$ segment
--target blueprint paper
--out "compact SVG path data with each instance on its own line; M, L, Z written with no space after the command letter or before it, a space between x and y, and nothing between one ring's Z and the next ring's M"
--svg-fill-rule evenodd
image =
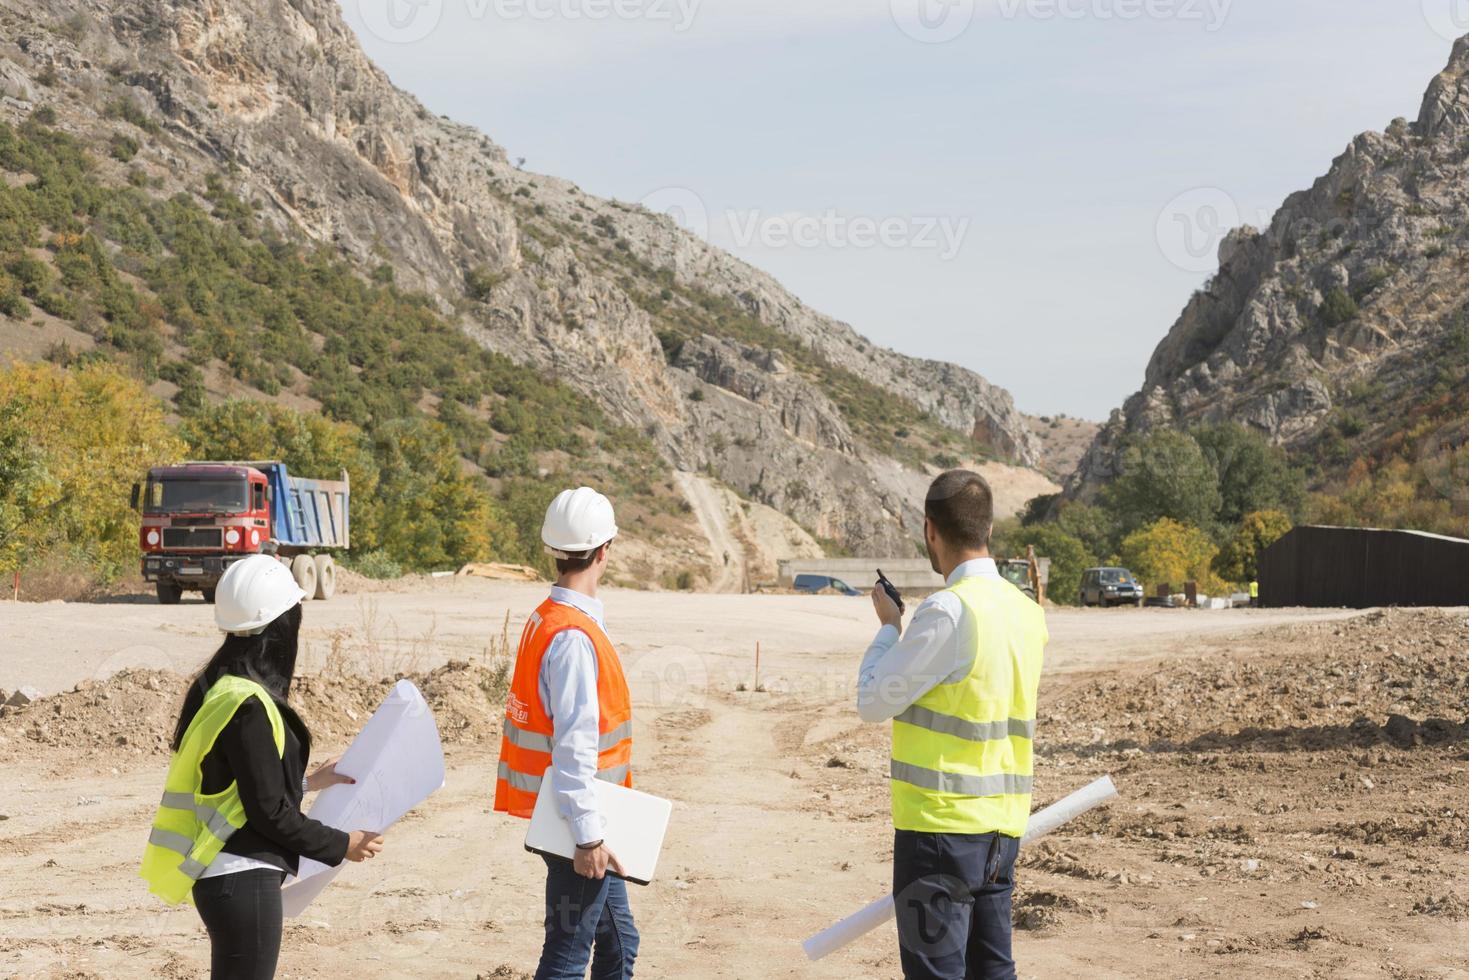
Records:
M444 762L438 730L431 712L421 693L411 681L400 680L337 763L337 771L358 780L355 784L338 784L320 792L308 816L344 831L367 830L381 833L444 785ZM284 912L287 917L299 916L340 870L303 857L297 876L287 880L282 893Z

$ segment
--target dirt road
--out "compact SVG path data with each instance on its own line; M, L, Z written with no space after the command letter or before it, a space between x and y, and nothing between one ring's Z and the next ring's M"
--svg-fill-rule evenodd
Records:
M701 529L708 540L713 577L707 591L718 593L745 592L745 577L746 559L744 546L730 528L725 499L706 478L695 474L681 471L675 474L680 489L690 504Z
M1022 976L1464 977L1469 908L1451 887L1469 868L1462 691L1469 678L1465 614L1385 621L1323 612L1056 611L1042 706L1038 804L1110 771L1125 798L1026 855L1018 908ZM638 784L678 804L657 883L632 895L643 940L640 977L896 977L895 938L890 927L816 965L803 961L799 940L887 890L890 856L884 729L859 725L850 700L856 662L872 631L867 603L835 597L677 595L613 591L607 597L611 630L623 649L635 697ZM168 716L181 678L124 673L111 682L0 718L0 923L0 977L198 977L207 949L192 909L163 910L132 875L167 761L139 731ZM451 738L447 787L393 830L380 860L347 870L306 916L288 925L282 977L520 977L538 950L540 865L521 849L522 826L485 813L496 755L496 705L482 699L474 725L435 708ZM503 627L513 637L542 587L450 579L307 606L308 670L354 665L372 678L426 670L446 660L478 660ZM138 664L184 672L200 662L213 640L206 606L0 604L0 689L28 682L49 692ZM311 687L303 709L331 753L349 726L327 688ZM71 731L69 722L127 716L126 736ZM766 693L749 692L755 641L762 642Z

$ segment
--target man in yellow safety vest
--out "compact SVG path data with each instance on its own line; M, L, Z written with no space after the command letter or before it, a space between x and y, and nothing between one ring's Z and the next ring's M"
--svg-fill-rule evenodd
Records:
M980 475L957 469L943 474L932 483L925 501L925 539L932 567L946 579L946 588L919 605L904 632L901 610L879 585L871 595L881 626L859 670L858 709L864 721L893 723L890 775L895 834L893 883L903 974L909 980L1016 977L1011 949L1011 905L1014 865L1030 812L1036 700L1047 633L1043 609L1000 575L988 549L993 519L992 490Z

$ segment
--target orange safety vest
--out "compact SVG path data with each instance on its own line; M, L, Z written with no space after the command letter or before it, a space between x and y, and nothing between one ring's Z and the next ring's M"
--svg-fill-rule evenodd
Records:
M620 660L605 632L590 617L575 608L548 598L533 612L522 634L507 702L493 810L524 818L531 817L544 774L550 766L554 731L552 720L540 700L539 681L542 660L556 634L568 629L579 629L591 639L597 658L597 677L599 750L597 778L631 788L632 716L629 690Z

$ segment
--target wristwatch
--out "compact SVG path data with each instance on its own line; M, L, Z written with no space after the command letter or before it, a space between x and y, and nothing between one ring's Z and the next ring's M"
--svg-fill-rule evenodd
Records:
M589 851L594 850L601 846L604 842L604 840L600 839L599 840L585 844L577 844L576 849L580 851Z

